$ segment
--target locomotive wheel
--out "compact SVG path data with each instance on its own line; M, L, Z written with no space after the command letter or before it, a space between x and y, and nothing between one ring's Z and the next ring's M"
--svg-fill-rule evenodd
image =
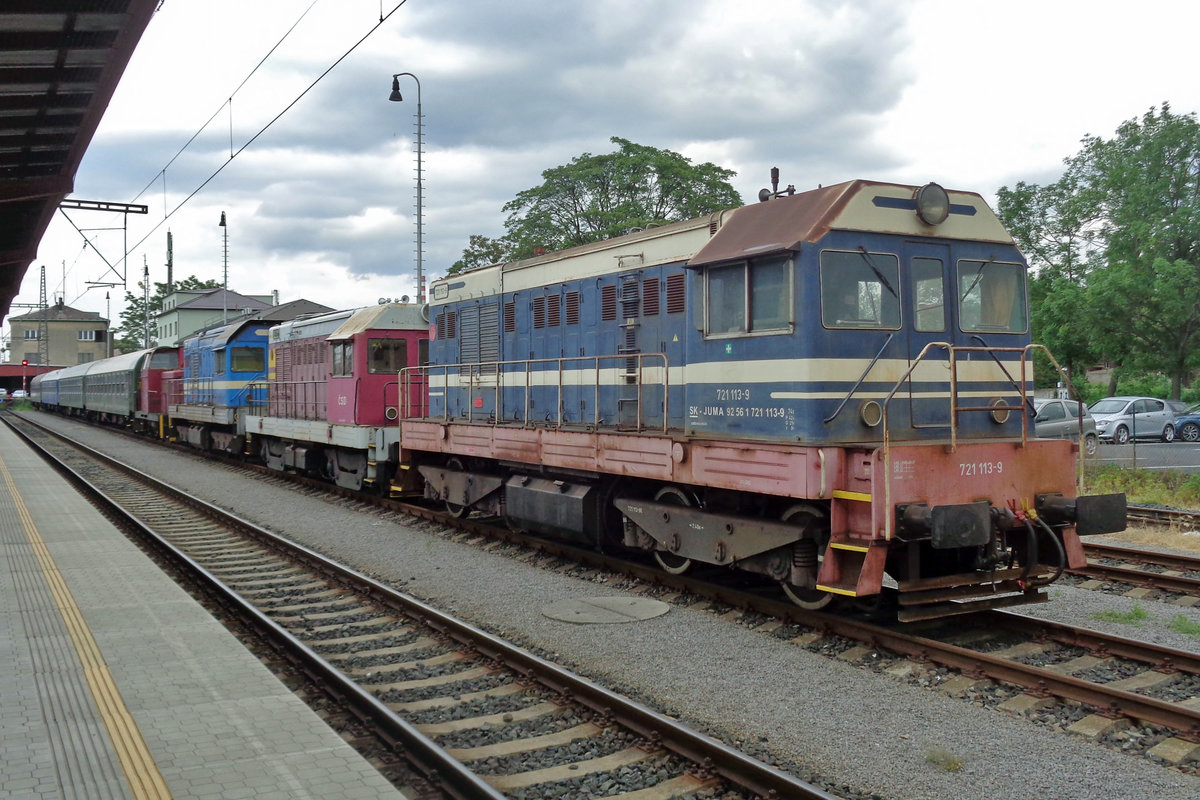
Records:
M666 550L656 549L654 553L654 558L663 570L670 574L676 575L685 573L692 565L691 559L685 558ZM668 487L661 488L653 498L656 502L689 507L697 505L687 493L676 487Z
M780 585L785 595L797 606L806 610L819 610L827 606L834 598L833 594L816 589L802 588L794 585L787 581L781 581ZM785 523L802 524L809 518L824 516L818 508L805 504L799 504L791 507L784 512L780 519ZM818 571L823 557L824 541L808 540L813 542L816 552Z
M466 517L469 512L469 506L452 503L445 499L444 505L447 512L455 518L460 519ZM446 467L452 470L461 472L466 470L460 458L452 457L446 463Z

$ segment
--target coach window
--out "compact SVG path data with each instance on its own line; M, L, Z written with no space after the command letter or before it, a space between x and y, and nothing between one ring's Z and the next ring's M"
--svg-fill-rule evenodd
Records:
M958 297L961 328L966 331L1010 333L1024 333L1028 328L1024 266L1020 263L964 260L958 263Z
M368 343L368 365L370 374L389 374L398 373L403 368L407 366L407 342L402 339L370 339Z
M923 332L941 332L946 329L945 314L943 262L939 259L919 257L912 259L913 300L915 308L915 330Z
M790 269L791 260L787 257L776 257L711 269L706 272L707 310L707 335L714 336L730 334L768 332L787 330L790 325L791 290Z
M889 253L873 253L863 249L856 251L823 251L820 256L821 304L822 322L826 328L871 328L898 329L900 324L899 277L899 265L897 256Z

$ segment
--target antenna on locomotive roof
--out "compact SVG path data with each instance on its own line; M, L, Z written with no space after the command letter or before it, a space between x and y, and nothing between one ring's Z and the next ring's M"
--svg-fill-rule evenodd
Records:
M772 167L770 172L772 185L770 189L765 188L760 191L758 196L759 202L764 202L780 196L781 194L794 195L795 191L794 185L789 184L783 194L779 190L779 171L778 167Z

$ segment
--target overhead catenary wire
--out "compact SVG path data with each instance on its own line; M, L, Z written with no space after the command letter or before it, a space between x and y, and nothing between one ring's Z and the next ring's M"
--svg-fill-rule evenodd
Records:
M190 192L173 208L168 211L164 205L164 216L140 239L128 249L135 250L147 241L157 230L222 172L234 159L248 148L303 98L344 60L356 50L393 15L406 4L407 0L401 0L392 9L385 14L358 40L331 64L281 110L248 139L205 179ZM172 162L190 145L204 128L192 137L184 148L172 158ZM223 104L204 126L207 126L227 104ZM140 197L160 176L156 175L155 179L137 196ZM117 263L123 262L127 257L126 253ZM160 174L165 178L166 166Z
M195 141L212 123L223 110L232 103L233 98L257 72L286 40L317 3L320 0L313 0L277 42L250 71L230 94L228 100L220 105L213 113L189 139L168 161L142 190L135 196L131 202L135 202L144 194L162 177L165 185L165 172ZM232 154L232 119L230 125L231 149ZM164 192L164 214L166 197Z

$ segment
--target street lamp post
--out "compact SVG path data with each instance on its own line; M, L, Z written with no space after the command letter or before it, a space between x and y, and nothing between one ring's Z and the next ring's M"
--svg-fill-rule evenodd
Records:
M399 89L398 77L405 76L413 78L417 86L417 130L416 139L417 171L416 184L417 190L416 201L416 265L417 285L416 292L418 304L424 304L423 249L423 202L422 157L423 148L422 127L421 92L419 79L410 72L393 74L392 88L389 100L400 103L403 99Z

